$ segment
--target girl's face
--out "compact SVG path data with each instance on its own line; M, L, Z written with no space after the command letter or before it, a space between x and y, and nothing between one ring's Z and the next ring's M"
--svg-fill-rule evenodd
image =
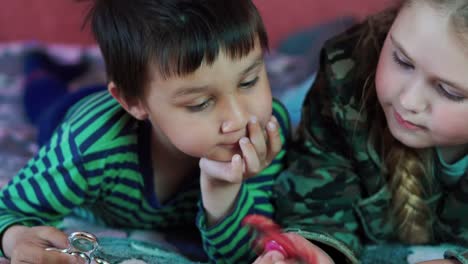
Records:
M383 108L390 130L394 137L407 146L418 148L436 146L456 146L468 143L468 45L457 36L446 14L437 10L428 4L421 1L403 8L400 12L387 36L379 60L376 76L376 85L377 93L380 103Z
M206 157L213 160L224 161L230 161L233 155L241 152L238 143L241 138L247 136L247 125L250 119L254 116L264 128L272 115L272 98L263 58L263 52L258 42L255 48L245 57L232 60L222 50L213 65L203 65L192 74L186 76L163 79L154 78L151 82L143 103L146 114L154 127L154 138L158 144L165 144L166 148L174 148L192 157Z

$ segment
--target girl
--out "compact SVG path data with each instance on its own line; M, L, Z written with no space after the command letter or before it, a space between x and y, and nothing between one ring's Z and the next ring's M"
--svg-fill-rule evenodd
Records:
M407 0L399 8L386 11L328 42L321 53L321 70L317 81L307 96L303 108L303 117L293 151L289 156L290 167L278 177L276 192L278 220L298 247L315 253L320 259L319 263L357 263L363 243L401 242L407 244L452 243L464 247L468 246L468 67L468 0ZM468 253L446 252L445 259L435 260L431 263L466 263ZM276 250L263 255L255 263L272 263L276 261L289 261Z

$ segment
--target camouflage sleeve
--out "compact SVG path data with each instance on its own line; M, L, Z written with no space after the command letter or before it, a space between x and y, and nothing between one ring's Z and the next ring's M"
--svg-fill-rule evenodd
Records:
M302 111L302 118L294 145L288 155L289 166L278 178L275 189L277 212L277 221L289 232L296 232L303 236L322 248L338 263L358 263L357 257L360 251L361 245L357 232L359 224L353 209L354 202L358 200L361 192L358 177L355 172L353 159L349 156L350 150L346 138L346 130L343 126L343 113L348 110L342 99L342 94L336 91L345 89L347 74L353 65L352 61L347 61L343 59L339 52L323 50L321 54L321 69L317 76L317 80L306 97Z
M447 259L451 259L456 260L459 262L463 264L468 264L468 250L464 249L466 250L460 251L449 251L445 252L444 257Z

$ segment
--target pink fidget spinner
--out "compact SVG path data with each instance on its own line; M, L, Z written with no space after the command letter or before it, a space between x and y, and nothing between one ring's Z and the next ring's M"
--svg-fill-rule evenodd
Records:
M264 216L255 214L253 215L249 215L245 217L242 223L259 232L261 239L257 240L257 244L263 252L271 251L272 250L276 250L283 254L286 258L293 259L297 259L297 260L307 264L313 264L317 263L317 257L315 254L308 252L299 250L289 238L284 234L279 226L270 219Z

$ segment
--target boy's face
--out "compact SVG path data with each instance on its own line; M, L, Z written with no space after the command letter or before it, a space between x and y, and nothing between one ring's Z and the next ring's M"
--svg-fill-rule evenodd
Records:
M426 3L421 2L413 4L402 9L396 19L388 35L381 53L376 76L376 83L377 95L385 113L389 128L394 137L406 145L411 147L452 146L468 144L468 56L466 44L454 32L453 27L446 14Z
M213 64L208 66L204 64L193 73L186 76L166 79L153 78L143 102L145 112L153 125L155 138L159 144L165 144L169 149L174 147L185 154L195 157L205 157L209 159L221 161L230 161L233 155L240 152L239 141L242 137L247 136L247 124L252 117L256 117L264 128L272 114L272 98L263 58L263 52L259 44L245 57L238 59L230 59L222 50Z

